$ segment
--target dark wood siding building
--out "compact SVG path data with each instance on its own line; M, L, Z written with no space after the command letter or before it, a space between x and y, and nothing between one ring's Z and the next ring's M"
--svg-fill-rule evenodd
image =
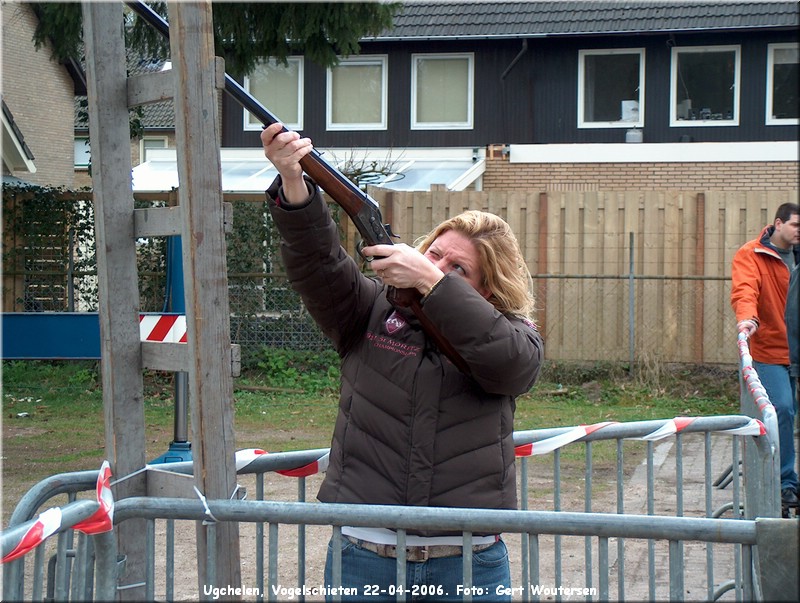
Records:
M767 125L765 115L768 45L798 42L798 3L777 2L773 3L606 2L452 3L409 3L397 18L393 31L363 42L360 56L387 55L388 76L387 128L380 130L344 131L326 129L326 70L307 61L304 74L303 133L311 137L318 147L483 147L494 143L517 144L624 143L626 130L618 127L578 127L579 52L586 50L611 49L644 49L644 120L641 128L645 143L668 143L682 141L705 142L781 141L797 140L798 125ZM671 67L673 47L739 47L738 124L682 127L670 124ZM411 128L412 72L412 53L474 53L474 123L470 129L415 130ZM258 132L243 130L242 109L228 98L224 102L223 147L259 147Z

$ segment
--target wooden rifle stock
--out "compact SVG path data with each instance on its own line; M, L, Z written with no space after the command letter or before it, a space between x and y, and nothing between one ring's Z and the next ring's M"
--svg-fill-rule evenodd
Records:
M383 223L378 203L335 168L326 162L315 149L300 161L301 167L350 217L367 246L379 244L393 244L388 226ZM469 374L469 368L463 359L425 314L421 306L421 294L415 289L398 289L389 286L386 296L395 307L409 307L416 316L425 332L445 355L465 374ZM245 109L267 126L280 121L230 76L225 73L225 91ZM169 40L169 25L160 15L142 1L134 0L126 3L134 12L163 36Z

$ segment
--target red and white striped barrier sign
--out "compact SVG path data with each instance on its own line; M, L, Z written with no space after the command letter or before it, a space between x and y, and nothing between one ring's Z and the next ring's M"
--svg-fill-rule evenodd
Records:
M140 341L162 342L183 343L187 343L187 336L186 319L185 315L175 314L140 314Z
M104 460L99 473L96 489L97 501L100 505L99 509L88 518L74 525L73 529L79 530L88 535L106 532L113 529L113 511L114 503L110 485L111 472L109 462ZM62 521L62 508L54 507L42 513L21 539L17 546L2 559L1 563L6 563L26 554L41 544L61 527Z

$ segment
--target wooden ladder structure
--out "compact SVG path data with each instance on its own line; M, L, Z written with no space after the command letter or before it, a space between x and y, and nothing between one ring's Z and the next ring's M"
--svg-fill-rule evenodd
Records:
M238 347L231 345L224 222L219 155L218 94L224 83L224 68L214 53L210 2L171 2L169 8L172 71L127 77L123 4L84 2L83 11L94 193L106 454L117 482L113 489L115 499L149 495L145 453L143 369L187 372L195 487L208 500L231 498L236 490L235 454L233 428L233 378L238 372ZM188 344L140 342L139 299L135 243L139 237L181 235ZM177 207L135 209L132 190L129 107L174 98L180 188ZM213 539L208 538L207 526L197 522L198 593L202 598L203 586L236 587L241 585L238 523L217 523ZM119 600L145 600L146 538L145 519L133 519L118 525L118 546L121 560L118 590ZM207 556L207 542L215 543L216 556ZM209 559L217 559L212 568Z

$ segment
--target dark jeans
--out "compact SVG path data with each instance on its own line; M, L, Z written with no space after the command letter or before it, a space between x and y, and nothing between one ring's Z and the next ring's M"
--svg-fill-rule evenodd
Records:
M778 424L780 453L781 489L789 488L795 490L798 486L798 477L795 467L794 423L797 410L796 404L794 383L789 374L788 366L766 364L759 362L753 361L753 365L761 382L764 387L771 402L775 408Z
M342 601L396 601L398 588L396 559L380 556L355 544L342 537ZM405 601L461 601L464 595L463 558L459 556L430 559L424 562L406 562ZM472 599L476 601L510 601L510 571L508 553L505 543L501 540L490 547L473 554ZM329 541L325 570L325 585L330 588L332 584L332 543ZM332 596L326 596L326 600L331 601ZM346 596L343 589L350 589Z

